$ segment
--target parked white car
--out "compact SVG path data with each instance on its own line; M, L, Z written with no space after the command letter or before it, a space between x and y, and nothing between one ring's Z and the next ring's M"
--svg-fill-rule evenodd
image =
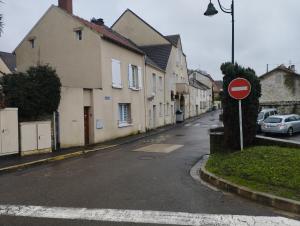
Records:
M297 132L300 132L300 116L298 115L292 114L294 115L277 115L268 117L263 123L261 128L263 133L269 133L286 134L290 136Z

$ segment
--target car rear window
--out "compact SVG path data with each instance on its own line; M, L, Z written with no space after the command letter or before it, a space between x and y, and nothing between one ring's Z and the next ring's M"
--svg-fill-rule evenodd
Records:
M282 121L282 119L280 118L270 117L266 119L265 122L268 123L281 123Z

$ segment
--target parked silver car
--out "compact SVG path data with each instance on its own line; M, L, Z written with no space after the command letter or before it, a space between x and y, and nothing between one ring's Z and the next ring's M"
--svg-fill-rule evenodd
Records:
M271 116L265 120L264 121L261 128L263 133L269 133L286 134L290 136L297 132L300 132L300 116L298 115L292 114L294 115L279 115Z

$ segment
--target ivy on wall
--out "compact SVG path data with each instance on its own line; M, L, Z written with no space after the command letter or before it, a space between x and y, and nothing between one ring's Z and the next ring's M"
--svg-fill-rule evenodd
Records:
M294 75L286 75L285 78L284 83L287 88L292 91L293 94L295 94L295 79Z

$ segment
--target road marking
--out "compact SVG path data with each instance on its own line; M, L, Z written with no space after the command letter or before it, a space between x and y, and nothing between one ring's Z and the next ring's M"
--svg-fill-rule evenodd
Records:
M165 144L154 144L133 150L135 152L142 152L159 153L170 153L178 149L183 147L183 145Z
M193 124L187 123L189 124L185 124L185 127L188 127L192 125Z
M233 87L232 86L231 91L235 92L233 91L247 91L248 89L248 87L246 86L242 86L238 87Z
M192 226L215 225L230 226L234 225L239 226L249 225L264 226L299 226L299 221L281 217L246 216L230 215L219 215L197 214L178 212L147 211L135 210L92 209L80 208L47 207L39 206L5 205L0 205L0 216L13 216L22 217L43 218L54 219L77 220L87 220L91 221L132 223L155 224L173 225Z
M201 125L200 123L196 123L195 125L194 123L194 127L197 127Z

